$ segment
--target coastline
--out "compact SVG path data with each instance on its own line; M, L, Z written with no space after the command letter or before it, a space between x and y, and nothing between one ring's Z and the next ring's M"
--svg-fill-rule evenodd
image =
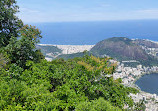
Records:
M140 79L142 77L146 75L155 74L153 73L158 74L158 71L153 71L155 72L150 72L142 73L142 75L138 76L133 82L134 87L141 91L142 91L141 89L136 83L136 81ZM148 92L146 92L146 93L150 93ZM158 94L156 94L157 95L158 97ZM144 91L142 92L144 92L146 91Z
M151 74L154 73L158 73L158 66L148 67L144 67L146 66L139 65L136 67L128 67L123 64L124 63L118 62L117 61L118 65L118 68L117 68L115 73L113 74L114 78L114 79L121 78L123 82L122 84L125 86L130 87L132 87L138 89L140 92L138 94L134 95L135 94L130 94L131 97L135 103L137 103L141 100L145 100L145 104L146 108L147 111L157 111L158 105L158 95L149 93L141 90L141 88L137 85L134 83L138 80L145 75ZM68 54L70 53L74 53L75 51L79 52L85 50L85 49L89 50L94 46L90 45L87 45L88 47L85 48L86 45L85 44L83 49L82 45L57 45L49 45L51 46L55 46L64 51L62 53ZM44 46L47 44L42 45ZM47 46L49 46L48 44Z
M128 96L132 96L131 97L135 103L137 103L143 100L146 107L146 110L149 111L157 111L158 105L158 95L149 93L141 90L141 88L137 85L134 83L143 76L148 74L157 73L158 73L158 66L149 67L141 66L143 65L138 65L136 68L132 67L125 67L124 64L120 63L118 63L118 68L117 68L115 73L114 74L114 79L121 78L123 83L122 83L124 86L131 87L135 88L139 90L139 93L135 94L131 94Z
M143 100L146 107L146 110L149 111L157 111L158 109L158 94L153 93L155 94L153 94L145 91L141 91L143 90L136 84L136 81L140 79L142 77L146 75L154 74L158 74L158 71L152 71L150 72L143 72L140 76L136 77L132 84L133 87L139 90L139 93L136 95L130 95L134 101L135 102L140 102L138 101Z

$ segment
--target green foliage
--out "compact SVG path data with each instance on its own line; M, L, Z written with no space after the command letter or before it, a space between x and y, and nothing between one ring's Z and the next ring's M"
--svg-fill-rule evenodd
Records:
M60 53L62 53L62 50L58 48L55 46L45 46L37 45L37 47L36 45L37 49L41 49L41 51L45 56L49 56L45 54L49 53L53 53L54 57L55 56Z
M79 111L86 110L88 111L93 110L104 111L108 110L108 111L112 110L116 111L123 110L125 104L126 105L133 106L133 100L127 95L130 93L136 93L137 90L122 85L120 80L113 80L112 76L108 77L107 74L111 75L113 71L105 71L108 70L114 70L114 64L110 63L108 58L101 59L93 56L84 56L83 58L79 58L71 59L66 61L62 59L58 59L51 61L53 62L48 62L44 60L39 63L35 63L32 61L27 61L26 66L29 68L25 69L20 67L13 63L8 70L0 69L0 110L60 110L71 110L69 111L75 110ZM89 65L94 68L92 70L88 69L84 65L80 64L81 61ZM104 63L105 67L101 67Z
M36 45L41 37L41 32L34 27L26 25L24 27L22 23L15 15L18 11L18 7L15 0L0 0L0 47L4 47L0 50L4 53L0 55L0 63L5 64L5 55L7 55L11 63L6 68L0 67L0 110L7 110L14 111L18 110L53 111L51 110L58 111L89 110L96 110L101 111L105 110L110 111L115 111L123 110L124 106L127 105L130 107L134 106L133 100L129 97L129 93L135 93L139 92L135 89L123 86L120 79L116 80L113 79L112 74L115 70L116 64L109 63L109 58L102 58L102 59L91 56L86 55L82 58L77 58L71 59L66 61L62 59L53 60L52 62L47 62L46 60L42 60L43 56L40 51L36 49Z
M124 61L133 60L139 61L139 63L143 65L146 66L151 66L158 65L157 58L155 58L152 56L148 54L147 53L141 46L137 44L133 41L130 39L122 37L112 37L114 38L110 38L102 41L96 44L90 51L92 54L97 56L100 57L108 55L109 56L115 58L120 61ZM138 63L130 63L127 65L132 66L136 66Z
M5 54L0 53L0 68L5 68L7 64L9 62L9 58L8 60L7 56L3 55Z
M98 98L100 99L93 100L89 102L85 102L81 103L76 107L76 111L120 111L122 110L118 108L113 106L103 98Z
M40 31L34 27L26 25L24 27L22 21L16 16L19 7L16 4L16 0L0 0L0 49L0 53L3 53L3 55L0 55L0 61L2 65L0 67L5 66L6 63L15 63L20 66L24 68L27 60L31 60L39 62L41 58L45 58L39 50L35 50L35 46L39 41L40 37L41 39ZM7 55L7 60L5 56Z
M72 59L78 57L83 57L84 55L84 53L80 52L79 53L69 54L63 54L58 56L57 58L64 58L65 60L70 59Z
M135 103L135 109L133 110L137 111L141 111L139 110L144 111L145 111L146 107L144 103L146 101L141 100L143 101L139 101L138 103Z
M16 5L16 1L14 0L0 0L0 47L1 47L5 46L9 44L9 41L12 36L17 37L18 37L18 31L23 25L22 21L19 19L18 18L16 15L16 14L18 11L18 6Z
M88 51L85 50L85 51L71 54L63 54L58 56L57 58L64 58L65 60L72 59L79 57L83 57L85 55L91 55L92 53ZM94 55L94 54L93 53L93 55Z
M112 41L115 42L121 42L119 41L123 42L128 45L133 45L131 44L132 40L126 37L113 37L106 40L110 42Z
M44 57L39 50L35 50L36 47L35 46L39 41L39 40L41 37L41 32L39 30L32 26L25 25L24 27L20 29L19 33L19 37L21 38L18 39L14 37L11 38L9 44L4 48L4 52L7 52L7 56L8 54L11 61L11 63L15 63L20 66L24 68L25 68L25 64L27 60L32 60L38 62L40 61L40 59L44 58Z

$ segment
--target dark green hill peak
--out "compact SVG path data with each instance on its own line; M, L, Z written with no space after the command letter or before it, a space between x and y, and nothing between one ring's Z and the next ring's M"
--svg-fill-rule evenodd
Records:
M96 55L100 56L101 55L106 55L116 58L120 60L146 60L148 59L148 55L138 44L131 42L134 41L130 39L125 37L115 37L107 39L106 39L96 44L91 50L91 52L95 54Z
M103 40L100 42L98 43L100 44L104 44L106 42L113 43L117 43L129 45L135 45L137 44L133 43L131 39L124 37L114 37L110 38Z
M132 40L126 37L114 37L106 39L108 41L118 42L118 41L131 42Z

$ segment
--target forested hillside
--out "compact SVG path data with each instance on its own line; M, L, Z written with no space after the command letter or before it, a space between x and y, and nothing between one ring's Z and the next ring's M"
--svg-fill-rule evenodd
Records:
M93 54L100 57L107 55L111 57L115 58L120 61L132 60L136 60L137 61L141 64L147 66L158 65L158 60L151 55L150 55L140 46L141 44L145 46L145 47L150 46L148 47L153 47L153 48L157 46L157 44L154 44L154 43L141 40L136 40L134 41L128 38L122 37L115 37L107 39L106 39L97 43L90 51Z
M66 61L61 59L52 61L53 62L48 62L44 60L39 63L35 63L29 60L26 65L29 68L25 69L20 67L15 64L11 64L7 71L4 69L0 69L0 91L1 99L0 108L4 110L4 109L13 110L75 110L81 111L87 109L90 111L93 110L120 110L124 108L124 105L128 105L131 107L134 105L133 100L127 95L130 93L135 93L138 91L134 89L126 87L120 84L122 80L113 80L112 75L115 69L115 64L111 64L108 62L108 58L102 59L96 58L93 56L86 56L83 58L78 58Z
M124 37L115 37L107 39L106 39L99 42L89 51L86 52L89 55L93 54L95 56L100 57L109 56L121 62L124 61L128 61L133 60L137 62L129 63L128 62L128 66L132 66L132 67L140 64L144 66L158 66L158 62L157 54L158 54L157 50L158 44L150 41L148 40L142 40L138 39L134 40ZM81 53L67 54L63 54L57 57L58 58L70 59L72 58L79 57L83 57L83 56L85 52L80 52Z
M62 53L62 50L58 48L55 46L48 46L36 45L36 48L40 50L42 51L40 52L42 52L44 56L52 58L55 58Z
M132 44L132 40L127 38L121 37L123 38L115 37L113 38L107 39L100 42L95 45L91 50L92 52L97 54L100 55L104 55L104 54L114 57L121 59L125 59L124 58L137 60L141 58L143 60L147 60L148 58L147 52L146 54L145 51L139 46L133 43Z
M127 109L132 110L141 110L144 104L135 104L132 99L128 96L131 92L135 94L139 91L133 88L127 87L121 84L121 79L113 80L113 73L117 67L117 63L111 63L109 57L99 58L92 56L85 55L81 58L82 57L67 60L61 59L57 59L50 62L46 61L40 50L36 49L36 45L39 41L42 36L40 30L33 26L24 25L20 19L15 15L18 11L18 7L15 0L0 0L0 24L1 22L0 29L0 64L0 110L9 111L22 111L26 110L47 111L101 111L119 111Z

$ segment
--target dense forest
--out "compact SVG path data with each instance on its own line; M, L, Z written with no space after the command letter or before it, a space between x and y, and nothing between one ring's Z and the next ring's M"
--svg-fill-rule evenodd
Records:
M93 111L110 111L133 110L140 110L144 107L142 103L134 103L131 97L127 96L131 93L138 93L138 90L133 88L127 87L121 84L121 79L114 80L112 75L115 70L117 63L112 63L108 57L102 58L98 58L94 56L90 56L85 54L84 57L80 57L72 59L67 60L61 59L57 59L50 62L46 61L40 50L36 49L36 45L41 37L41 32L37 28L33 26L25 25L23 23L16 15L18 11L18 7L15 0L0 0L0 110L15 111L25 110L48 111Z

